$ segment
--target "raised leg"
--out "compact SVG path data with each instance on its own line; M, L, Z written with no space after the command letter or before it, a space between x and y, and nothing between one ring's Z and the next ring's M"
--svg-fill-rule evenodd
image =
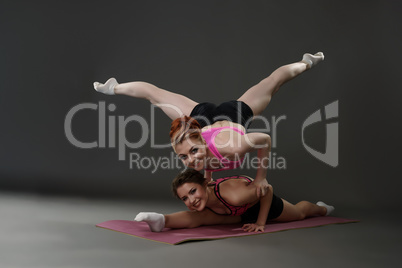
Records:
M193 109L198 103L182 95L170 92L145 82L132 82L119 84L113 77L104 84L96 82L94 84L94 88L99 92L111 95L116 94L120 94L142 99L146 99L163 110L167 116L173 120L184 115L189 116Z
M265 109L271 100L273 96L280 88L283 84L291 80L307 70L318 64L318 63L324 59L324 56L322 52L319 52L314 55L308 54L304 54L302 61L282 66L277 69L269 76L246 91L238 100L247 103L253 111L254 115L258 115L262 113Z
M298 220L302 220L308 217L320 215L320 216L324 216L327 215L327 208L323 206L321 206L311 203L307 201L302 201L294 205L285 200L282 199L284 203L284 208L282 214L277 218L272 221L285 222L294 221Z

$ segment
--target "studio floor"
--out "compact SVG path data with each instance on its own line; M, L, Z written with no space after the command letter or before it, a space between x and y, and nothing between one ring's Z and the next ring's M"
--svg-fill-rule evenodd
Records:
M208 241L190 242L175 246L151 241L95 227L97 223L114 219L130 220L140 211L152 211L168 213L184 209L182 205L176 202L170 203L127 200L105 200L94 198L65 197L3 192L0 196L0 267L9 268L36 267L40 268L73 267L103 267L108 268L131 267L252 267L344 267L396 267L400 260L402 234L401 230L402 216L394 211L375 212L353 208L336 208L335 216L358 219L358 223L332 225L314 228L294 230L268 234Z

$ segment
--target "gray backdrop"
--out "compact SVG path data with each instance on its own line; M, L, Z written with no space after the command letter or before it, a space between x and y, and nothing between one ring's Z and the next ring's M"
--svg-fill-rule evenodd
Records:
M151 123L151 110L148 101L121 96L107 96L93 91L93 81L103 82L114 75L119 82L145 81L189 97L198 102L208 101L219 102L237 98L248 88L270 74L276 67L302 59L303 52L325 52L325 61L317 67L285 85L275 97L263 115L271 121L271 117L287 116L278 124L275 153L286 160L286 169L269 170L268 180L279 194L291 201L324 199L333 204L342 204L361 208L400 207L399 150L400 97L401 27L401 5L394 1L121 1L86 1L82 3L59 1L0 1L1 56L0 67L1 80L0 115L1 124L0 155L0 186L2 190L119 198L143 198L171 200L170 181L184 166L159 170L131 168L128 159L119 162L117 148L79 149L67 140L64 129L65 118L70 109L82 103L116 105L116 111L106 113L107 117L139 115ZM339 117L331 121L339 123L339 165L335 168L316 159L306 151L301 140L301 130L304 120L317 110L334 101L339 101ZM86 109L77 113L72 122L73 133L79 140L87 142L98 140L98 111ZM306 130L306 141L311 147L325 151L325 121ZM153 131L157 144L168 143L170 119L158 110ZM143 158L171 157L172 149L153 149L149 138L145 145L136 149L127 148L126 155L137 153ZM138 141L142 135L139 124L131 123L126 130L128 141ZM233 174L241 173L254 176L255 169L229 171Z

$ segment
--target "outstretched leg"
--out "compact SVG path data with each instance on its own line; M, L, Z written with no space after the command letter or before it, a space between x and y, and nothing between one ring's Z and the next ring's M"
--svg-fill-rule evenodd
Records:
M182 95L170 92L166 90L157 87L149 83L143 82L132 82L119 84L114 78L111 78L103 84L98 82L94 82L94 88L99 92L110 95L118 94L125 95L137 98L146 99L163 110L167 116L173 120L184 115L189 116L193 109L198 103Z
M147 223L153 232L159 232L163 230L163 228L173 228L177 229L188 228L195 228L204 225L232 224L241 222L241 217L239 216L218 215L207 209L199 212L197 211L183 211L165 215L157 213L149 212L142 212L137 215L134 220L137 221L143 221Z
M252 109L255 116L262 113L269 103L272 97L279 89L283 84L291 80L307 70L318 64L320 61L324 60L324 56L322 52L319 52L313 55L311 54L304 54L302 61L282 66L275 70L271 75L264 79L256 85L247 90L238 100L244 102Z
M282 214L277 218L272 221L285 222L294 221L298 220L302 220L308 217L320 215L321 216L329 215L334 209L332 206L325 205L319 205L311 203L307 201L302 201L294 205L283 199L284 205Z

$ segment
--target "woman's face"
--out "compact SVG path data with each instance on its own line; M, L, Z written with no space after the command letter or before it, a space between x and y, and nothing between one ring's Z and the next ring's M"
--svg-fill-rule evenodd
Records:
M188 208L188 209L192 210L201 211L205 209L207 203L208 197L206 190L206 186L205 185L201 185L197 183L184 183L184 184L178 187L177 190L177 194L179 198L183 201Z
M191 139L186 139L182 142L178 144L174 147L176 153L185 165L198 171L204 169L206 154L206 146L201 140L193 138L189 138Z

